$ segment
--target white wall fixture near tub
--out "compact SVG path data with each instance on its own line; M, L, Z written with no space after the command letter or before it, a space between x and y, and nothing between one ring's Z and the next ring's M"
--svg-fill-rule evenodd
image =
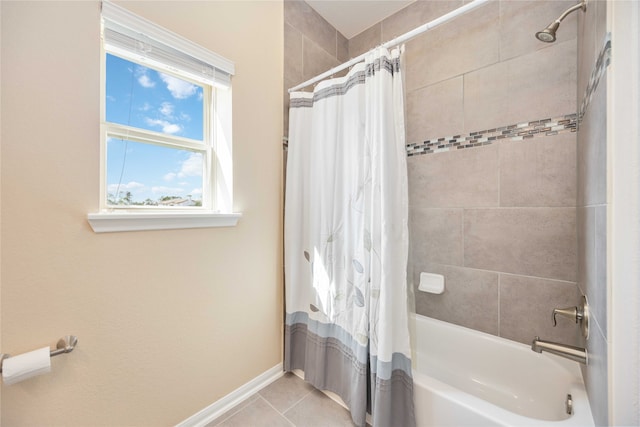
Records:
M415 327L414 344L414 394L417 425L421 427L470 426L588 427L594 425L588 400L580 371L579 364L554 355L533 353L527 345L419 315L414 315ZM569 393L572 400L572 413L568 415L566 404Z
M430 273L420 272L420 280L418 290L424 292L435 294L442 294L445 288L444 277L443 275Z

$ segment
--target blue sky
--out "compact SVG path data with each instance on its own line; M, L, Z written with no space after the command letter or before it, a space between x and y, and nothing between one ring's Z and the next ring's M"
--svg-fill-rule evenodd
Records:
M106 70L106 121L198 140L203 140L203 87L131 62L107 53ZM115 195L118 189L121 195L131 191L133 201L141 202L147 199L156 200L163 196L192 196L195 201L201 199L202 189L202 157L199 153L111 138L107 139L107 192Z

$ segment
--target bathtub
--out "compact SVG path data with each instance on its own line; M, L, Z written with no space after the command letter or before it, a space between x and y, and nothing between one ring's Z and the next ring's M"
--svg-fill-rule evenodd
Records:
M591 412L578 363L545 353L541 354L535 353L526 345L419 315L413 315L411 329L414 352L413 356L414 396L418 427L507 426L552 426L561 427L578 426L582 427L593 426ZM567 415L565 405L567 394L571 394L573 402L573 415Z

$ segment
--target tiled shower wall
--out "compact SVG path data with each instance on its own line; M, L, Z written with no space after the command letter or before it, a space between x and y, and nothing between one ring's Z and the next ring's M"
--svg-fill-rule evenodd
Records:
M348 40L306 3L301 0L284 0L284 101L284 135L288 136L288 120L289 98L288 89L314 77L348 60Z
M608 426L607 361L607 255L607 193L606 165L607 129L607 93L606 85L608 60L610 51L606 26L606 1L588 1L587 12L578 16L578 97L581 115L578 133L577 196L578 252L578 285L581 292L587 296L591 310L590 336L586 343L589 354L589 363L583 370L593 415L596 425Z
M441 296L415 291L418 313L528 344L535 336L577 345L576 325L562 318L555 329L551 323L552 308L577 305L576 166L576 15L566 18L558 33L558 41L550 45L535 40L534 33L544 28L575 2L553 1L494 1L406 43L405 69L407 122L410 211L410 273L417 288L420 272L444 274L447 288ZM463 1L418 1L349 40L349 55L354 56L462 5Z
M575 14L563 21L556 44L539 43L533 35L559 16L574 1L494 1L406 43L405 64L408 154L410 202L410 277L417 288L420 271L444 274L447 288L441 296L415 292L418 313L529 344L535 335L569 344L578 344L575 324L562 318L555 329L550 322L552 308L577 305L576 164L576 44L577 20ZM348 41L305 3L285 0L285 89L465 4L462 0L440 1L417 1Z

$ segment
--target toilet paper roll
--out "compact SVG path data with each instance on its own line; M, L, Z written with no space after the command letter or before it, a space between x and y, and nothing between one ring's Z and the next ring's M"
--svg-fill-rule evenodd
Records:
M50 372L51 368L50 357L50 350L48 346L43 348L19 355L10 357L4 360L2 366L2 374L3 382L8 385L23 381L29 378Z

